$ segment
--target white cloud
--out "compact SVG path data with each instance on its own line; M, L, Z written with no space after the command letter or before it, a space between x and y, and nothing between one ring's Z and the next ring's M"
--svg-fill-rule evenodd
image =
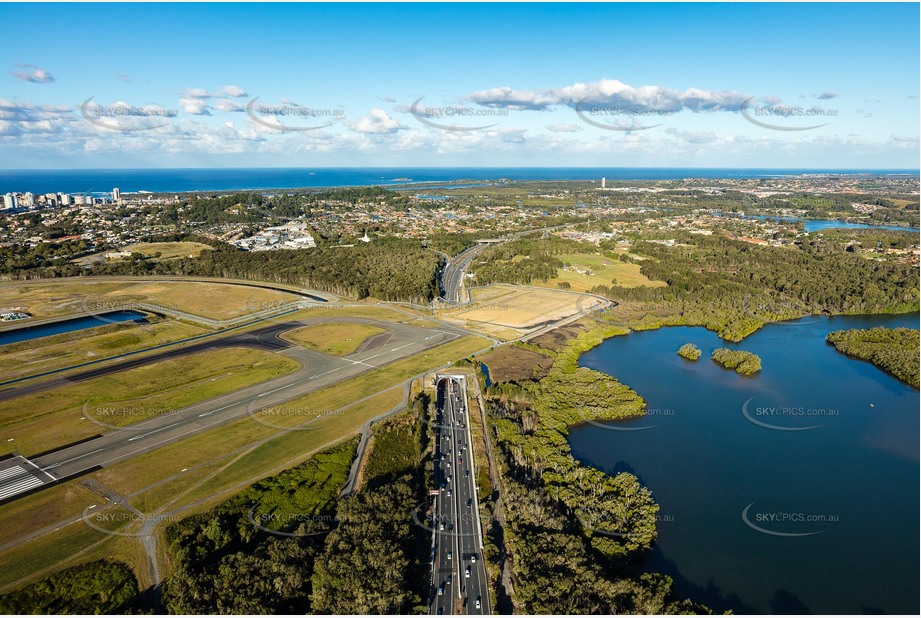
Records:
M692 88L681 92L660 86L648 86L635 87L616 80L605 79L587 84L579 83L564 87L535 90L517 90L507 87L496 88L474 92L466 96L467 100L486 107L503 108L514 110L545 110L562 105L573 107L583 104L603 104L636 108L642 110L679 111L684 109L692 111L715 111L720 110L737 111L750 96L732 91L714 91Z
M225 96L238 98L248 96L246 91L238 86L232 85L227 85L223 87L222 92Z
M241 112L245 110L245 106L225 98L220 98L215 101L212 107L217 111L226 112Z
M184 91L183 96L187 98L211 98L213 95L208 91L204 89L198 88L188 88Z
M405 128L385 111L375 107L368 115L354 122L347 123L353 130L359 133L374 134L391 134Z
M183 112L194 115L210 115L209 105L203 98L189 97L183 97L178 101Z
M688 144L709 144L718 141L717 135L711 131L684 131L674 128L668 128L664 132L671 135Z
M525 143L526 139L525 137L526 129L510 129L504 129L497 131L500 139L506 143L521 144Z
M557 124L548 125L547 129L555 133L569 133L576 132L582 130L580 126L570 123L555 123Z
M10 72L13 76L20 80L32 83L44 84L55 82L55 78L46 70L35 65L21 63L17 63L17 67L31 70L17 72L17 71Z

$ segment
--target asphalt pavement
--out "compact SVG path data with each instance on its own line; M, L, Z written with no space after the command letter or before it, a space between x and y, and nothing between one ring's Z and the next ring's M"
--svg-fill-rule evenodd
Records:
M176 410L118 429L99 426L99 437L21 461L16 458L0 461L0 501L14 499L46 486L55 480L73 476L135 457L203 431L217 427L247 416L260 409L276 406L427 350L462 336L464 331L448 328L430 329L366 318L345 317L335 318L324 317L285 322L200 345L193 345L143 358L133 358L123 362L35 385L21 386L3 392L4 397L28 394L95 377L178 356L241 345L274 351L297 360L302 367L292 373L203 402ZM344 322L376 325L387 330L369 338L355 353L341 358L304 349L290 344L279 337L282 333L307 325L330 322ZM94 405L73 411L90 424ZM23 470L12 470L13 466L20 466ZM311 420L304 414L304 422ZM33 479L42 481L38 486Z
M442 379L439 384L437 402L436 439L434 481L436 491L433 525L435 532L435 548L432 571L433 575L430 614L467 614L480 615L489 613L489 598L482 549L482 537L475 486L475 477L465 390L459 382L452 379Z

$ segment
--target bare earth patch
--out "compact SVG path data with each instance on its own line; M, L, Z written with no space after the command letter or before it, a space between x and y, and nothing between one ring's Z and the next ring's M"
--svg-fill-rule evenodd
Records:
M539 379L547 375L554 359L546 355L516 347L511 345L506 345L476 359L488 366L491 379L493 383L508 382L517 382L530 379Z
M482 323L514 329L529 329L566 318L601 304L603 301L591 295L566 292L555 290L500 284L472 290L475 303L468 308L449 313L445 318L453 321Z

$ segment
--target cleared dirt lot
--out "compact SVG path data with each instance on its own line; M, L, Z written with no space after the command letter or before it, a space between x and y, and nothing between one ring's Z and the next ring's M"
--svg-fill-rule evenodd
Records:
M476 358L479 361L486 364L489 369L490 377L493 383L514 382L531 379L539 379L547 375L554 359L546 355L510 345L499 348L485 355Z
M500 284L473 290L474 304L467 308L447 314L446 319L462 322L475 322L516 329L528 329L569 317L575 314L589 309L604 302L594 296L553 290Z

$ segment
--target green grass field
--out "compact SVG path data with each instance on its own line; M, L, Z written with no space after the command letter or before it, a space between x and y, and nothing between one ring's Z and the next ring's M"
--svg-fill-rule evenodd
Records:
M0 447L3 453L17 451L26 455L50 449L108 431L105 426L92 422L88 415L107 425L122 426L216 397L296 370L299 366L295 361L273 353L241 348L230 353L226 350L200 353L129 370L48 391L0 402Z
M597 254L563 254L557 256L560 260L570 266L559 269L556 276L545 282L537 282L533 284L544 287L557 288L560 283L569 283L573 291L585 292L597 285L611 286L616 279L616 285L624 287L638 287L642 286L659 287L668 285L664 282L650 280L640 272L640 266L636 264L626 263Z
M170 259L178 257L198 257L203 250L210 250L209 246L202 243L192 242L166 242L162 243L140 243L124 247L120 250L135 253L140 253L147 257L153 257L158 253L162 254L157 259L161 260Z
M135 324L113 324L90 329L46 337L0 346L0 374L6 380L32 375L47 371L69 367L82 363L111 357L128 352L183 339L204 333L206 329L186 323L164 320L143 327Z
M283 338L302 347L316 351L337 356L345 356L352 353L371 336L385 332L385 329L373 325L356 323L330 323L328 324L319 324L302 327L284 334Z
M239 487L306 460L311 454L356 434L365 422L393 408L403 398L399 385L407 379L468 356L490 345L488 340L469 335L286 404L330 412L316 417L307 430L287 431L247 418L235 421L95 472L89 477L121 495L130 496L129 502L147 515L168 504L167 512L183 506L195 506L181 515L205 509L232 494ZM94 380L94 386L113 400L143 393L160 397L158 406L164 407L215 396L215 390L240 388L242 374L253 380L283 367L271 364L277 357L247 359L246 367L237 366L242 356L220 351L215 358L185 366L167 366L195 358L189 357ZM54 532L50 532L0 554L0 587L18 586L66 566L100 558L118 559L132 566L143 580L146 560L138 539L107 536L79 521ZM30 441L16 439L16 449L26 453L42 450L41 444L81 438L74 426L61 419L77 417L67 407L82 406L89 382L48 393L49 397L8 401L0 411L0 419L37 431ZM101 499L73 481L0 508L1 539L12 540L38 527L51 526ZM357 314L396 317L411 323L414 318L375 307L360 308ZM43 419L55 419L44 424L30 417L38 410ZM38 520L23 516L34 509L42 513ZM337 317L347 313L342 310L324 310ZM272 418L273 424L286 426L284 419ZM299 317L317 317L315 312L306 311ZM292 417L287 421L291 425L306 419ZM145 369L143 375L127 375ZM258 356L267 354L243 349ZM9 430L0 423L4 436ZM82 428L91 424L80 420Z

